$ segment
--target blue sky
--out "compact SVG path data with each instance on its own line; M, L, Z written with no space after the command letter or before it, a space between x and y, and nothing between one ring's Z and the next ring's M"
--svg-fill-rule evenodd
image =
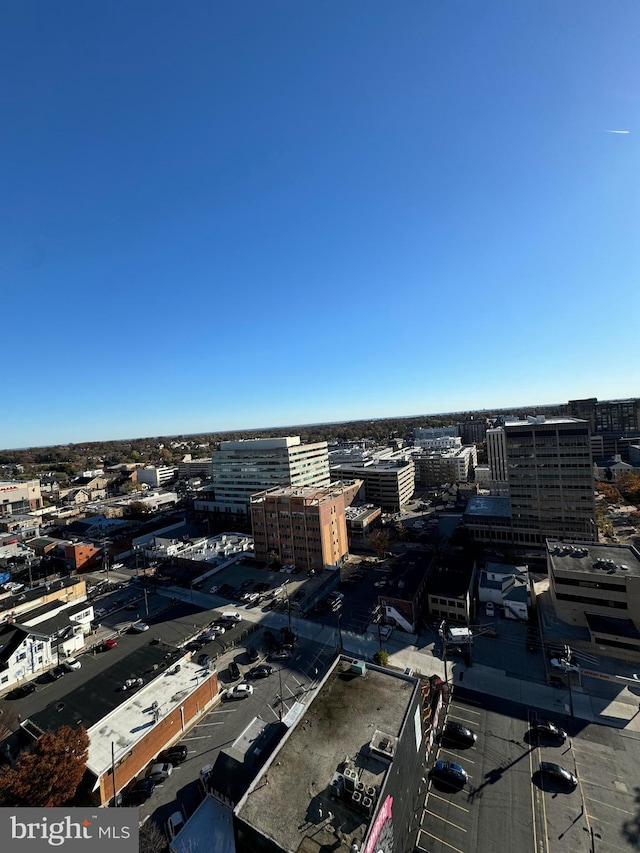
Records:
M13 0L0 9L0 280L4 381L0 447L243 428L557 402L583 396L607 398L639 395L640 137L640 4L635 0L523 0L301 3L290 0L99 3Z

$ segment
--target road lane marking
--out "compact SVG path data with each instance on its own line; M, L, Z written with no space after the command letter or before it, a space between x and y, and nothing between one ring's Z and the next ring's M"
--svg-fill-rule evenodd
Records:
M460 710L466 713L473 714L479 717L482 716L480 712L475 711L472 709L465 706L464 707L460 707ZM451 708L459 708L455 704L451 706L449 707Z
M205 723L205 722L196 724L196 728L198 728L204 726L216 726L225 725L225 721L218 721L220 722L215 722Z
M446 748L442 746L441 751L446 752L456 757L461 761L464 761L471 764L475 764L475 762L465 756L460 755L452 750Z
M464 828L441 816L434 812L428 811L430 810L424 809L425 813L433 816L445 823L465 833L468 831Z
M469 813L469 809L467 809L450 800L435 794L431 791L429 792L429 796L439 800L457 808L465 813ZM425 809L426 807L426 801L425 803Z
M465 852L449 843L427 831L421 828L420 831L429 837L442 844L449 848L457 853L463 853Z
M634 816L635 813L596 799L591 797L585 797L585 800L603 805L607 807L618 811L630 816Z
M184 738L183 737L183 741L188 741L202 739L208 739L212 736L210 735L207 735L203 736L188 736Z

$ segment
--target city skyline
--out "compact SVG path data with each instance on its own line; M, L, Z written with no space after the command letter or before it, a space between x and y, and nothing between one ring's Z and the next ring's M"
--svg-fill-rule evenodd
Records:
M133 8L88 7L74 0L61 9L36 0L4 10L1 55L5 130L0 145L0 280L2 284L5 400L0 427L0 447L9 448L400 417L407 413L505 409L592 396L609 400L634 394L640 261L636 92L639 5L621 0L614 16L600 3L558 3L409 4L398 8L251 2L229 9L197 1L186 9L143 0Z

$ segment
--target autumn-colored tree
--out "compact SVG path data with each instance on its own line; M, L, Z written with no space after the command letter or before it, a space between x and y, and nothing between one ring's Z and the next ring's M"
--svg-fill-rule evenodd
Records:
M608 502L613 503L621 502L621 495L616 487L608 483L598 482L596 486L597 491L603 495Z
M618 490L626 500L636 504L640 504L640 476L629 472L620 475L616 483Z
M373 657L374 663L382 667L387 667L389 660L389 655L387 651L382 648L374 653Z
M79 726L63 726L54 731L44 733L33 746L20 754L14 767L4 767L0 772L0 802L4 805L47 807L60 807L72 799L84 775L88 753L89 739L85 727Z
M134 514L145 514L149 512L149 508L146 504L141 501L132 501L129 505L129 511Z
M385 552L388 550L390 539L389 531L385 529L379 529L372 534L369 538L369 543L375 552L379 557L383 557Z

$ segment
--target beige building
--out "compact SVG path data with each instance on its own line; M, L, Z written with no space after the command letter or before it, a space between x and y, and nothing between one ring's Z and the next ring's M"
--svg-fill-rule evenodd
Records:
M250 506L256 558L266 562L276 559L285 564L293 564L307 569L339 566L348 554L348 543L345 510L354 498L362 485L361 480L350 483L335 483L322 488L274 488L252 496Z
M473 474L477 461L477 450L475 446L459 446L454 448L439 450L426 450L414 457L417 482L424 486L439 485L447 483L467 482Z
M633 546L623 545L599 544L588 542L570 544L564 541L548 540L546 544L547 561L551 596L558 616L563 622L588 628L592 644L614 656L637 660L640 656L640 554Z
M212 454L212 485L204 489L194 502L194 509L199 516L210 515L224 522L226 530L232 527L239 529L250 520L250 496L268 489L289 486L297 488L322 487L330 483L327 442L302 444L298 435L289 437L226 441L221 442L219 450Z
M367 502L380 506L385 512L398 512L404 504L410 500L415 490L415 465L412 459L397 459L399 460L369 461L361 465L345 463L339 464L331 467L331 481L337 481L354 478L358 478L364 481L365 494Z
M0 516L24 513L41 509L43 505L39 480L31 480L23 482L13 481L0 482Z

